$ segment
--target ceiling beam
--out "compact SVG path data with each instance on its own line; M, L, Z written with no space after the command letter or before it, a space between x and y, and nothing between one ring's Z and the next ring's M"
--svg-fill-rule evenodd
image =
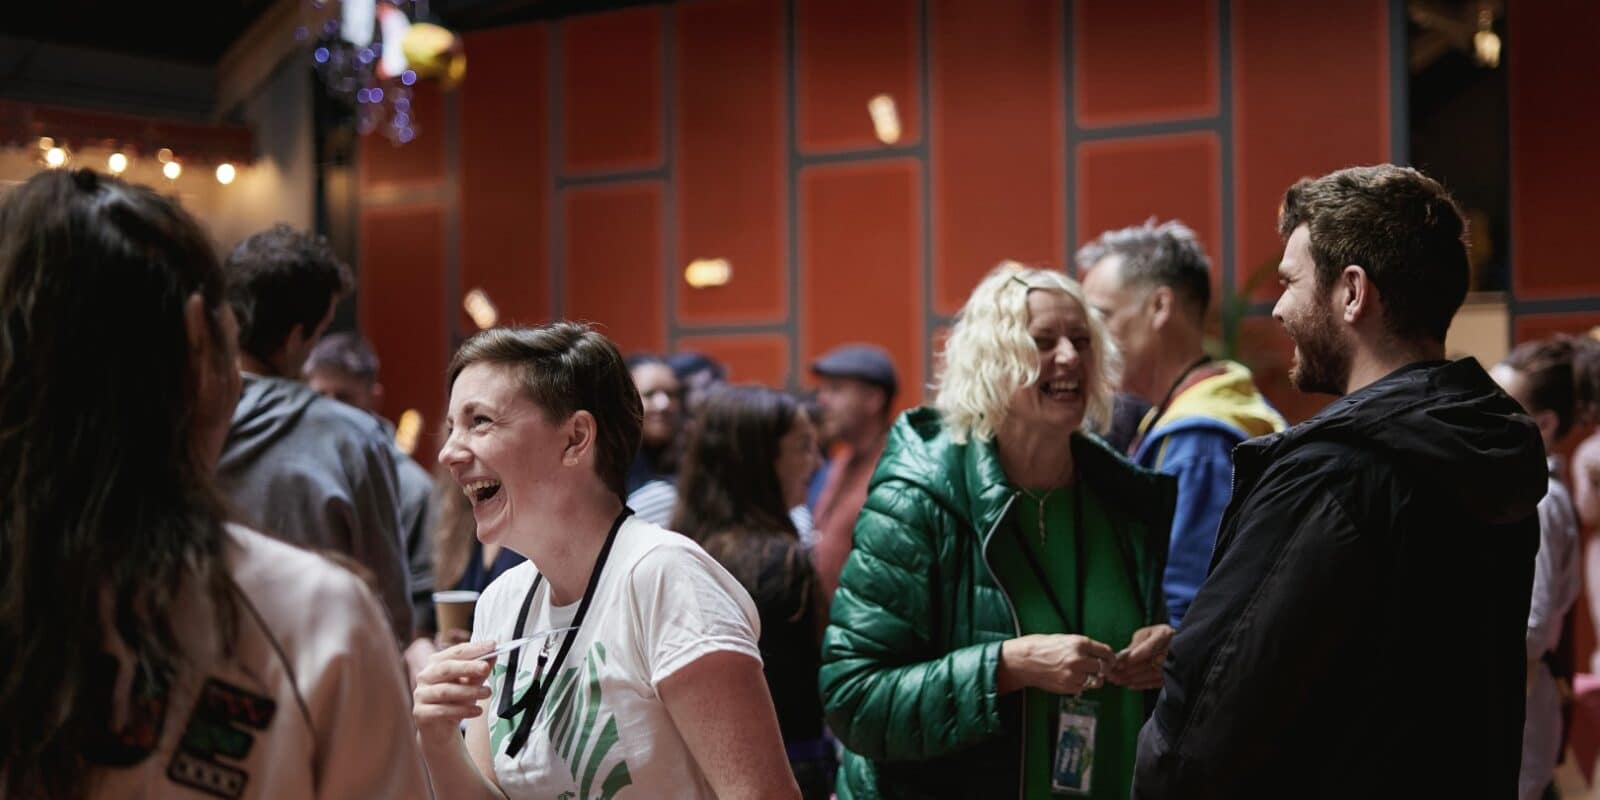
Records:
M231 45L218 62L216 78L216 99L214 116L220 118L231 113L265 83L285 60L305 50L307 43L296 40L295 33L303 25L313 34L306 41L312 41L325 22L338 16L338 3L329 1L319 9L308 8L302 0L279 0L270 7Z

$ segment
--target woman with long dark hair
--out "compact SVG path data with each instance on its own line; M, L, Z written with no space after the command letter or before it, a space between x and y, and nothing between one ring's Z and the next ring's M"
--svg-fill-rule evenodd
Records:
M356 577L321 558L229 523L211 478L241 386L235 359L237 329L214 250L195 221L174 202L150 190L87 171L44 171L10 193L0 207L0 665L0 797L206 797L421 796L427 789L405 714L405 679L381 609ZM399 730L380 746L369 733Z
M833 753L823 737L821 702L817 691L820 622L814 601L815 574L787 510L803 502L808 482L819 461L814 427L800 404L788 395L761 387L728 387L709 392L697 412L680 477L680 493L672 528L692 537L733 574L755 600L761 623L759 643L765 673L792 768L806 798L827 798L832 788Z

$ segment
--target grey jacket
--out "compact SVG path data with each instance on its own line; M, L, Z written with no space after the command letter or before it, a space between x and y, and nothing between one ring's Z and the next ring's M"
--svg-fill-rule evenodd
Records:
M241 398L235 410L218 469L218 483L247 523L282 540L311 549L345 554L373 574L374 587L389 614L397 641L409 642L413 620L400 518L399 479L389 440L378 421L366 413L321 396L300 382L245 373Z
M432 476L412 457L393 445L393 427L380 418L391 445L391 454L397 466L402 540L407 565L414 626L418 634L435 632L436 622L432 594L435 588L433 547L430 532L436 521L433 505L434 482Z

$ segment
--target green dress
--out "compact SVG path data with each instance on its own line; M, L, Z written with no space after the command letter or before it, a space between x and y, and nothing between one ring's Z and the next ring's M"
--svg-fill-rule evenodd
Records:
M1135 560L1131 575L1142 575L1143 547L1130 536L1119 545L1117 531L1092 493L1084 492L1083 532L1075 530L1077 492L1070 488L1019 495L1007 529L998 530L990 541L989 558L996 577L1014 604L1022 634L1081 633L1118 651L1129 645L1133 633L1143 626L1140 587L1131 585L1128 556ZM1130 794L1138 733L1144 721L1144 695L1109 683L1100 689L1086 691L1082 697L1099 702L1091 797L1126 799ZM1025 691L1023 797L1031 799L1051 798L1051 774L1061 696L1030 688ZM1068 617L1063 621L1021 549L1025 542L1040 563ZM1085 535L1084 614L1077 611L1077 535ZM1039 497L1044 496L1045 537L1041 548L1039 537ZM1082 617L1085 631L1070 631L1071 621Z

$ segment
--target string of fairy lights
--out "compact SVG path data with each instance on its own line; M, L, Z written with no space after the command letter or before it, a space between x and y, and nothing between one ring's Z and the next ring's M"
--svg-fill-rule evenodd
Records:
M53 170L73 165L97 167L65 144L49 136L43 136L38 139L39 160L42 165ZM131 148L112 141L105 144L111 151L105 158L104 169L112 175L123 176L132 168L140 156ZM154 157L163 177L175 183L184 173L184 160L175 155L171 148L162 147L155 152ZM212 174L217 182L224 186L233 184L241 171L230 161L225 160L216 164Z

